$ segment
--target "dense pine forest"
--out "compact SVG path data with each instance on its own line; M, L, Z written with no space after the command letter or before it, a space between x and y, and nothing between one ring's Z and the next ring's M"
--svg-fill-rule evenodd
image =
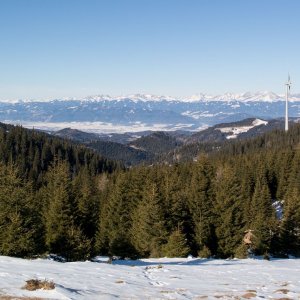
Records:
M134 258L143 257L182 257L190 254L203 257L245 257L250 253L243 241L246 230L253 230L253 241L250 251L258 255L270 254L283 257L289 255L300 256L300 126L296 124L287 132L276 130L259 137L241 141L212 144L193 144L182 147L179 153L172 154L172 158L150 166L141 166L125 169L119 164L102 158L94 151L79 145L38 132L2 124L0 130L0 255L30 257L52 253L64 256L68 261L88 259L97 254ZM283 209L283 214L275 208L275 204Z

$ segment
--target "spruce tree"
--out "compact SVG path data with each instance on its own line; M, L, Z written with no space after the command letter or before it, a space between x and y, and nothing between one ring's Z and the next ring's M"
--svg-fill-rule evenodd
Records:
M249 229L254 230L254 234L256 238L253 247L257 254L263 254L270 251L270 247L272 240L273 234L275 233L276 223L275 212L272 206L272 201L268 185L264 176L259 176L256 182L254 193L251 201L251 205L249 209L248 223Z
M167 235L166 226L163 214L161 205L159 201L158 193L156 185L153 183L149 182L144 186L143 198L140 202L137 207L133 213L133 220L131 230L131 236L132 244L142 257L157 257L161 256L162 252L161 248L166 241Z
M36 253L38 246L37 244L39 232L39 225L40 221L38 218L33 196L30 185L23 182L23 180L19 177L16 169L14 165L10 165L6 166L1 163L0 166L0 255L23 256L29 256Z
M197 251L201 251L205 248L215 251L214 246L215 241L213 241L213 220L214 214L212 210L213 205L212 200L212 194L213 194L211 181L213 172L211 165L206 157L202 156L198 160L192 171L191 184L187 187L189 192L189 203L193 221L194 225L194 237L197 247Z
M214 183L215 194L216 193L214 206L216 217L215 221L217 241L218 243L217 255L221 257L229 257L234 256L235 249L239 246L243 236L244 219L242 206L243 204L241 194L241 184L236 175L235 170L228 166L225 166L218 169Z
M281 225L280 229L281 247L283 252L299 257L300 255L300 200L299 202L300 197L299 188L294 186L289 191L286 195L284 199L284 214Z
M76 208L72 192L71 177L70 179L69 165L65 162L57 160L54 166L53 165L47 174L47 185L43 191L44 193L46 202L44 215L45 217L45 241L49 251L66 257L69 260L73 260L84 259L88 257L90 253L90 244L77 225L76 226L75 217Z
M134 210L141 197L142 191L140 182L142 178L137 176L137 173L125 173L121 172L115 179L115 181L112 185L107 198L101 209L99 224L96 240L96 249L102 253L111 253L110 249L111 245L119 244L123 241L119 239L123 239L124 244L130 244L130 231L132 220L131 212ZM128 252L126 256L128 257L132 254ZM120 255L114 251L114 255ZM128 249L133 248L128 246ZM114 248L118 250L118 247ZM124 255L123 251L121 255Z
M187 257L187 256L190 252L190 248L188 247L186 238L184 234L178 229L177 229L173 232L172 232L169 238L167 243L164 247L164 255L168 257Z
M75 198L75 203L77 207L76 219L76 223L79 224L83 232L89 239L93 239L96 233L97 228L97 224L99 217L100 200L100 196L96 186L95 178L91 176L87 168L84 168L79 174L73 181L73 187Z

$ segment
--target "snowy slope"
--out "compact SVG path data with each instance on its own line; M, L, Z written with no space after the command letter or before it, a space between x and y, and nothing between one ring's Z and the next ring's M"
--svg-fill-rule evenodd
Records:
M263 120L257 119L255 119L252 123L252 124L248 126L224 127L220 128L216 128L215 130L219 130L224 133L228 133L230 134L225 137L228 139L233 139L237 138L239 134L247 132L251 129L257 126L263 125L267 125L268 123L268 122Z
M184 299L237 299L246 298L259 299L263 298L280 299L299 299L300 293L300 260L295 259L270 261L249 259L245 260L217 260L195 259L150 259L135 261L116 261L112 264L89 262L60 263L47 260L26 260L0 256L0 295L8 295L22 297L41 297L51 299ZM49 291L40 290L31 292L21 289L25 281L32 278L53 280L56 285L55 290Z

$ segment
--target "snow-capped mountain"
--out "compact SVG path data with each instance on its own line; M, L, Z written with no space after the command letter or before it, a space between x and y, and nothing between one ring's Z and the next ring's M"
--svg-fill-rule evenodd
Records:
M263 91L254 93L249 92L237 94L233 93L226 93L221 95L211 96L213 95L201 94L194 95L192 96L184 99L185 102L189 102L210 101L235 101L250 102L257 101L270 102L281 101L285 100L285 95L279 95L273 92L266 91ZM300 101L300 95L298 94L294 94L289 96L289 100L293 102L294 101Z
M273 92L265 91L259 91L261 92L231 93L226 93L218 95L213 95L201 93L197 94L187 97L176 97L163 95L141 94L134 94L117 96L105 95L93 95L81 98L73 97L58 99L17 99L12 100L4 99L0 100L0 102L9 103L19 103L42 102L65 101L83 101L92 102L115 101L119 101L130 100L134 102L159 102L163 101L174 102L183 102L192 103L196 102L219 101L241 101L245 102L258 101L268 102L281 101L285 100L285 95L281 94L279 95ZM296 101L300 101L300 93L296 94L291 94L288 99L292 102Z
M116 97L107 95L91 96L80 99L73 98L44 101L38 100L0 101L0 121L24 125L22 126L57 130L67 127L75 128L92 132L133 132L151 130L185 130L196 131L218 123L238 121L247 118L256 118L271 119L283 117L285 108L284 96L269 92L248 93L239 94L228 93L217 96L203 94L196 95L186 98L182 98L166 96L157 96L146 94L139 94ZM291 117L300 117L300 94L295 94L290 96L289 110Z
M187 102L189 103L205 101L241 101L245 102L252 101L264 101L269 102L286 100L284 95L279 95L273 92L264 91L252 93L251 92L241 93L227 93L219 95L211 95L202 93L193 95L189 97L175 97L162 95L142 94L134 94L123 96L115 96L103 95L89 96L82 99L71 98L66 100L79 100L99 102L104 101L119 101L130 100L136 102L151 102L155 101L159 102L163 101L176 102ZM300 101L300 94L290 95L290 101Z

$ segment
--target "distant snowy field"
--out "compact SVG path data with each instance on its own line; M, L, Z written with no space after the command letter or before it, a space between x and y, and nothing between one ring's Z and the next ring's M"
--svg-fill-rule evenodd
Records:
M3 122L7 124L17 125L21 125L26 128L33 129L33 128L45 131L57 131L62 129L67 128L77 129L86 132L103 134L101 133L123 133L132 132L155 131L174 131L176 130L199 131L207 128L209 126L198 127L195 129L191 130L192 124L165 124L161 123L155 124L147 124L140 122L135 122L126 125L122 125L114 123L96 122L36 122L18 121L4 120Z
M287 259L266 261L257 259L235 260L212 260L191 258L181 259L171 259L167 258L157 259L148 259L133 261L115 261L111 264L96 262L84 262L62 263L41 259L29 260L0 256L0 296L29 297L37 297L51 299L185 299L289 299L300 299L300 259ZM43 279L52 280L56 285L56 289L49 291L40 290L34 291L27 291L22 289L27 279Z

